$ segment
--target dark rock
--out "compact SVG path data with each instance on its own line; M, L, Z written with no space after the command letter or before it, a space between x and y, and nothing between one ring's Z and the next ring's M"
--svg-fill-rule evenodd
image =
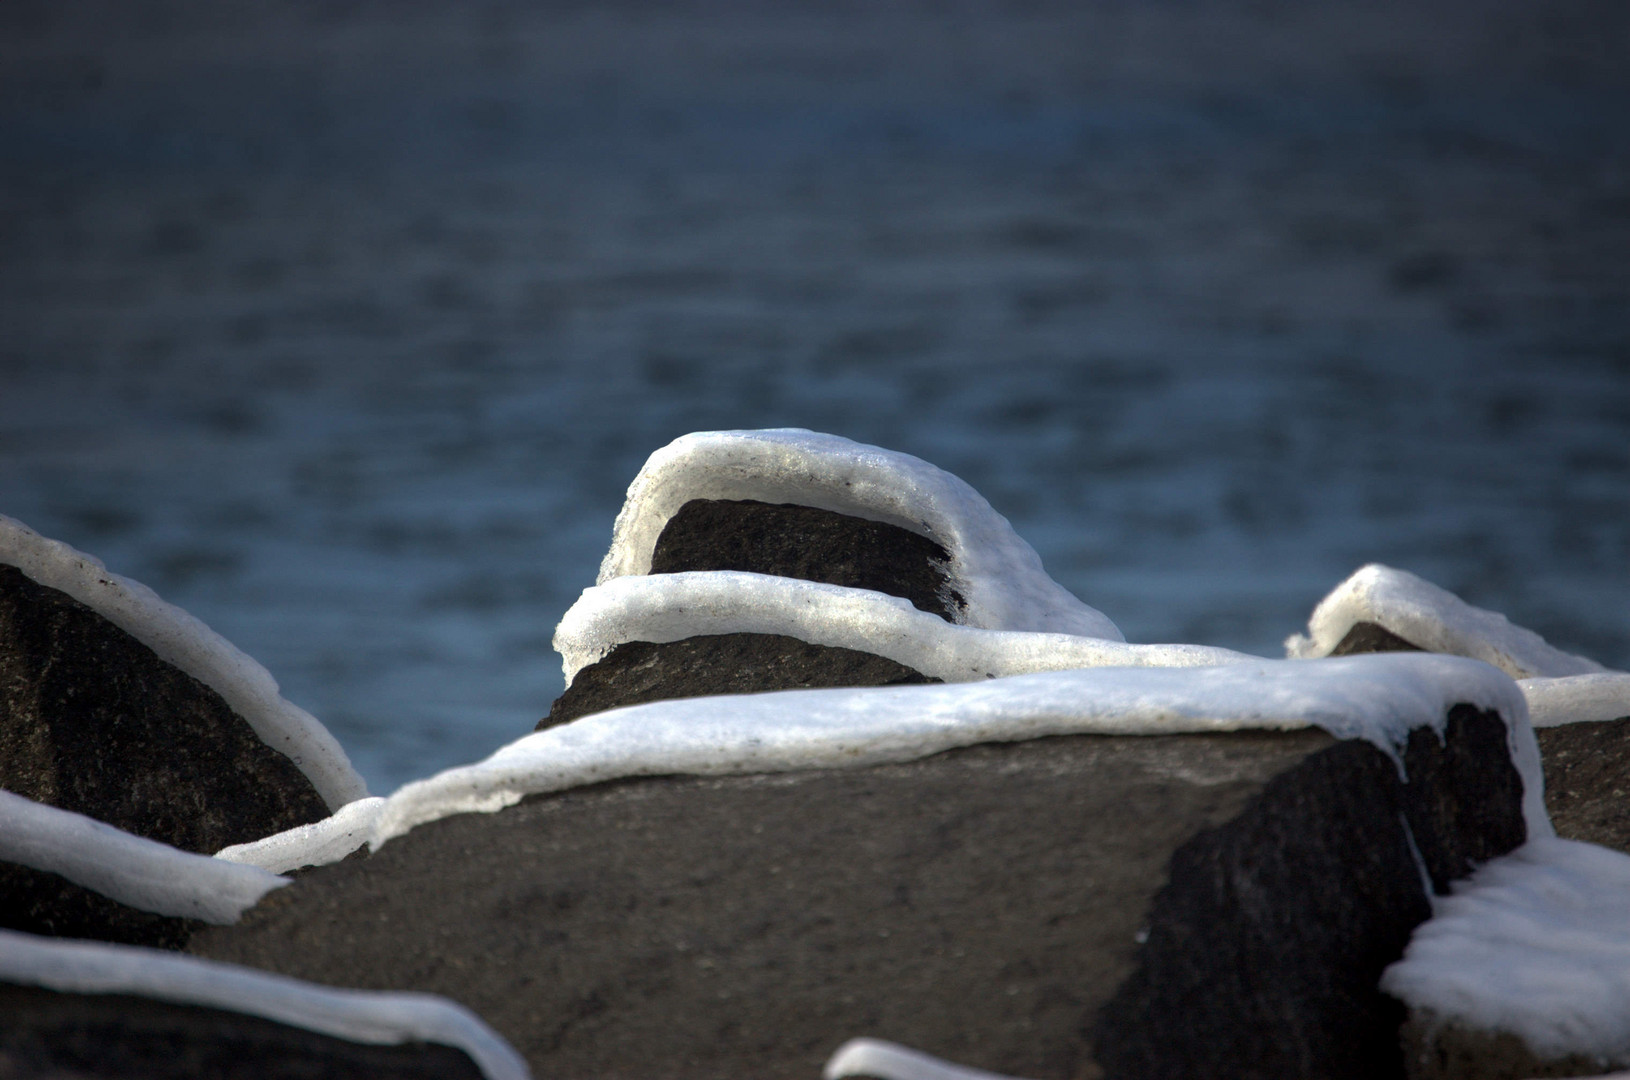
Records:
M482 1073L463 1051L436 1044L375 1045L359 1043L241 1013L169 1002L134 995L61 993L36 987L0 984L0 1076L22 1080L88 1080L94 1078L161 1080L369 1080L464 1078L480 1080Z
M197 853L207 853L327 817L329 810L310 782L287 757L267 746L217 693L159 657L150 649L68 594L36 583L14 567L0 564L0 786L30 799L90 816L127 831Z
M655 701L711 695L798 689L936 683L941 682L882 656L845 648L817 645L784 635L737 633L699 636L668 643L630 642L616 646L605 658L578 671L568 689L552 704L549 714L536 725L539 730L611 708Z
M1406 651L1427 651L1378 624L1361 620L1353 625L1328 655L1332 657L1371 653Z
M0 927L51 937L81 938L178 950L202 923L196 920L159 915L133 908L55 874L0 860Z
M1106 1076L1144 1080L1307 1076L1365 1078L1401 1075L1397 1035L1404 1007L1376 990L1383 969L1401 956L1413 930L1432 913L1409 845L1412 835L1438 893L1481 861L1515 848L1527 837L1521 813L1522 783L1506 751L1506 729L1499 717L1461 704L1451 712L1443 743L1427 728L1413 732L1404 754L1409 783L1399 785L1395 763L1366 742L1346 741L1272 780L1257 801L1227 827L1195 837L1172 857L1170 881L1154 899L1137 969L1100 1013L1093 1037Z
M1584 722L1536 729L1544 768L1547 809L1560 837L1593 843L1630 853L1630 716L1601 722Z
M965 600L951 588L946 570L951 555L936 542L898 526L806 506L769 504L751 500L697 500L686 502L665 525L652 551L651 574L686 571L735 570L790 577L882 592L907 599L918 608L954 622L965 608Z
M810 1077L845 1038L871 1034L983 1069L1039 1077L1152 1076L1401 1076L1400 1009L1375 986L1430 909L1404 821L1445 873L1524 838L1519 800L1499 718L1460 709L1434 764L1412 743L1423 786L1452 786L1448 793L1407 790L1393 761L1374 747L1309 730L1174 736L1069 736L954 750L912 763L762 776L640 778L531 798L499 814L460 815L419 827L362 861L318 868L268 897L236 926L203 928L190 951L321 981L443 993L477 1010L544 1075ZM1496 760L1469 767L1461 759L1492 746L1500 729Z
M1507 1032L1492 1032L1470 1027L1456 1020L1447 1020L1426 1010L1414 1010L1400 1031L1409 1080L1524 1080L1554 1077L1598 1077L1615 1067L1610 1063L1574 1054L1554 1059L1539 1059L1519 1037Z

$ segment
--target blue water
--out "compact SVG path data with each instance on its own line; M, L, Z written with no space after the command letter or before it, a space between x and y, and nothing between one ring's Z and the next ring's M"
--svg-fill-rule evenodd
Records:
M1165 2L916 11L767 5L319 9L290 4L237 13L180 4L166 23L112 6L71 17L20 6L0 53L0 510L93 554L187 608L259 660L340 738L376 791L483 754L530 729L562 686L552 626L594 575L624 490L648 453L687 430L795 424L924 456L970 481L1036 547L1053 575L1140 641L1198 641L1272 655L1337 581L1372 559L1409 569L1604 663L1630 666L1630 79L1610 43L1626 39L1623 6L1438 3L1337 7Z

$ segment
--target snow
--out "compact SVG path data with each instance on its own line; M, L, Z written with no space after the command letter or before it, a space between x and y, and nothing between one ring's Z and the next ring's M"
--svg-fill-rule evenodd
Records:
M1435 917L1418 927L1404 957L1386 970L1380 986L1407 1004L1477 1029L1515 1034L1542 1060L1578 1053L1620 1067L1630 1064L1630 856L1597 845L1540 836L1504 857L1490 861L1436 903Z
M489 1080L527 1080L531 1073L519 1055L476 1015L452 1001L429 994L336 989L243 967L138 947L44 938L0 929L0 981L71 993L133 995L175 1003L208 1007L245 1014L360 1043L392 1045L421 1040L451 1046L466 1053Z
M844 1043L830 1058L823 1069L822 1080L840 1080L847 1077L865 1077L877 1080L1015 1080L1013 1078L948 1063L921 1052L887 1041L868 1038L856 1038Z
M216 853L216 859L258 867L273 873L281 873L307 866L324 865L342 859L366 843L385 799L371 796L348 804L325 820L301 826L249 843L230 846Z
M1607 721L1630 716L1630 673L1604 672L1556 678L1533 678L1520 680L1519 684L1528 702L1533 726L1537 728L1584 722Z
M423 823L460 813L497 811L531 795L627 777L670 774L721 775L861 766L918 759L955 747L1077 733L1156 734L1320 727L1339 738L1366 738L1401 762L1400 749L1413 728L1428 724L1441 733L1449 707L1460 702L1498 711L1507 723L1510 749L1525 786L1524 809L1530 836L1553 833L1544 809L1539 755L1522 694L1511 680L1487 664L1456 657L1415 653L1359 656L1313 662L1261 660L1195 668L1094 668L1021 675L961 684L795 691L666 701L611 710L526 736L481 761L405 785L385 800L369 842L373 849Z
M92 818L36 802L0 789L0 859L55 874L133 908L162 915L197 919L214 924L230 924L270 891L290 882L258 867L244 866L183 851L159 842L130 834Z
M1122 641L1069 634L987 629L951 624L903 599L876 592L784 577L732 571L705 571L618 578L585 590L557 627L553 646L561 653L568 685L579 669L604 657L617 645L628 641L669 642L693 636L744 632L785 635L816 644L847 648L881 655L946 682L963 682L999 676L1089 666L1203 666L1259 659L1225 649L1195 645L1133 645Z
M1047 575L1037 554L980 495L960 479L916 457L802 429L692 433L653 453L629 488L596 583L649 573L653 548L669 518L692 499L752 500L803 505L896 525L934 540L949 553L948 579L967 604L961 621L985 629L1050 632L1122 640L1124 636L1106 616L1080 601Z
M291 758L333 810L367 794L366 785L337 741L313 716L279 696L276 680L264 668L190 614L166 602L145 586L108 571L100 561L63 543L47 539L16 520L0 514L0 562L15 566L36 583L64 592L120 627L165 660L215 690L267 745Z
M1371 563L1357 571L1319 603L1310 618L1308 635L1293 635L1285 642L1288 657L1311 658L1327 656L1356 622L1373 622L1426 651L1466 656L1486 661L1515 678L1570 676L1604 671L1602 664L1553 648L1534 632L1512 624L1503 615L1474 607L1453 594L1410 573Z

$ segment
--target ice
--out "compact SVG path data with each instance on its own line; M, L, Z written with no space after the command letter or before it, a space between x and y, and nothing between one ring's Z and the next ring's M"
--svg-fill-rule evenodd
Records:
M602 658L617 645L628 641L669 642L693 636L738 633L782 634L820 645L848 648L880 655L946 682L961 682L1015 674L1089 666L1203 666L1260 659L1225 649L1195 645L1133 645L1119 640L1060 633L983 629L949 623L903 599L876 592L790 578L732 571L706 571L617 578L585 590L557 627L553 646L561 653L568 686L579 669Z
M166 916L192 918L219 925L233 923L268 892L288 884L290 880L253 866L246 866L191 853L129 833L89 817L36 802L0 789L0 859L55 874L133 908Z
M324 820L294 828L253 842L230 846L216 853L215 858L262 868L273 873L281 873L306 866L323 865L340 860L367 842L384 801L380 796L354 801Z
M1532 631L1512 624L1502 615L1469 605L1453 594L1407 572L1372 563L1358 570L1317 605L1310 619L1308 635L1294 635L1285 642L1288 657L1311 658L1328 655L1356 622L1372 622L1428 651L1472 657L1495 665L1517 680L1538 676L1573 676L1607 670L1594 661L1557 650Z
M1630 674L1610 672L1551 678L1531 678L1518 681L1529 704L1532 725L1537 728L1582 722L1608 721L1630 716Z
M1542 1060L1573 1054L1598 1058L1604 1065L1630 1065L1630 856L1597 845L1539 836L1506 856L1490 861L1436 903L1435 917L1418 927L1403 957L1384 972L1381 988L1408 1004L1478 1029L1515 1034Z
M918 458L827 434L791 429L703 432L685 435L652 454L629 488L598 577L601 586L618 577L648 574L655 542L671 516L692 499L753 500L804 505L896 525L934 540L949 553L949 584L967 601L962 620L983 629L1039 631L1123 640L1123 635L1105 615L1086 605L1047 575L1037 554L975 490L960 479Z
M15 566L36 583L67 593L152 649L157 655L216 691L267 745L289 757L316 788L331 810L368 795L366 785L337 741L313 716L281 697L275 681L267 670L188 613L166 602L145 586L108 571L100 561L63 543L46 538L16 520L0 514L0 562Z
M1506 721L1512 758L1525 783L1524 810L1530 837L1553 833L1544 809L1539 756L1523 696L1513 681L1487 664L1459 657L1415 653L1359 656L1313 662L1260 660L1193 668L1094 668L1020 675L960 684L794 691L674 700L614 709L526 736L481 761L405 785L385 800L369 844L375 848L418 825L462 812L495 812L530 795L626 777L669 774L719 775L846 767L913 760L956 747L1074 733L1148 734L1321 727L1339 738L1366 738L1397 759L1409 731L1425 722L1441 732L1448 708L1462 702L1497 711Z
M887 1041L868 1038L856 1038L844 1043L830 1058L823 1069L822 1080L840 1080L847 1077L865 1077L877 1080L1016 1080L1011 1077L948 1063L924 1053Z
M474 1014L452 1001L429 994L336 989L239 966L137 947L43 938L0 929L0 981L71 993L126 994L241 1013L360 1043L392 1045L415 1041L433 1042L463 1050L490 1080L527 1080L530 1071L516 1051Z

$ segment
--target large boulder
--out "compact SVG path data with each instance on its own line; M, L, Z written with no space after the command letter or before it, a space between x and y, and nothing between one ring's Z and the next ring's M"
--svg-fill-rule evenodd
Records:
M236 925L201 930L189 950L319 981L440 992L479 1011L525 1055L538 1075L816 1076L826 1056L852 1034L881 1035L972 1066L1027 1076L1401 1076L1400 1009L1375 983L1430 911L1429 894L1522 841L1537 807L1510 750L1532 745L1515 686L1485 666L1442 657L1395 657L1182 670L1057 672L958 686L816 691L661 703L592 717L534 735L484 762L404 789L382 803L371 857L315 868L266 898Z
M203 854L326 817L329 809L315 788L288 757L266 745L218 693L155 654L153 650L68 594L36 583L14 566L0 564L0 786L31 799L90 816L125 830Z
M188 1080L199 1077L251 1080L388 1080L399 1077L525 1080L526 1069L509 1047L479 1020L449 1001L340 991L149 950L80 942L63 942L0 931L0 1075L21 1080L101 1077Z

